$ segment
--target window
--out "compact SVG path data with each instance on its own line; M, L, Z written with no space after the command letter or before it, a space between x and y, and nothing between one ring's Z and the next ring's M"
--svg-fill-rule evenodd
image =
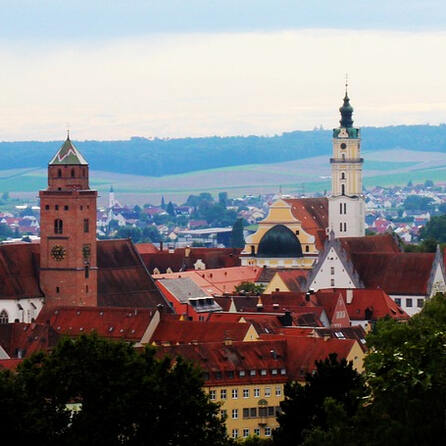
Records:
M223 401L224 400L227 398L227 393L226 389L222 389L220 392L220 397Z
M225 419L227 416L227 411L223 409L221 411L220 409L220 414L223 419Z
M271 395L271 388L269 387L265 387L264 392L265 397L270 397Z
M342 195L345 195L345 186L343 183L341 186L341 191Z
M306 245L305 248L305 252L309 252L309 245Z
M245 438L249 436L249 430L248 428L244 428L243 431L243 437Z
M83 223L84 229L84 233L88 233L89 231L89 219L84 219Z
M340 226L340 232L342 232L342 227L343 229L342 223L341 221Z
M234 439L238 438L238 429L233 429L232 432L232 438Z
M418 300L417 298L417 306L418 308L422 308L424 303L424 299L419 298Z
M412 298L407 298L406 301L406 307L412 307L412 303L413 304Z
M255 376L256 375L256 371L257 370L253 369L251 370L250 371L250 376Z
M60 219L56 219L54 222L54 233L57 234L62 234L63 232L63 221Z
M232 399L237 399L238 397L238 389L232 389Z
M343 206L341 202L340 204L340 214L344 213L343 212Z
M69 206L68 205L64 205L64 209L66 212L69 208Z
M345 172L342 172L341 175L341 179L345 179Z
M71 177L74 177L75 175L75 170L73 169L71 169Z
M260 388L254 388L254 397L256 398L260 397Z
M240 370L239 372L239 376L242 377L244 377L246 373L245 374L245 370Z
M215 372L214 375L215 379L219 380L222 379L222 373L220 372Z
M272 369L271 372L272 375L277 375L278 374L278 370L276 369Z
M276 386L275 392L276 396L281 396L282 394L282 388L279 384L278 386Z
M401 298L395 298L394 300L397 305L400 306L401 306Z
M342 148L340 149L346 149L346 147L347 147L345 143L341 143L340 147Z
M344 214L346 214L346 203L344 203Z
M265 436L271 436L271 428L269 427L265 427Z
M260 373L262 376L266 376L267 374L267 370L266 369L262 369Z
M59 210L59 205L56 204L55 206L55 210Z
M335 273L335 269L332 265L331 269L330 267L331 275L334 275Z
M348 223L344 222L344 232L348 231L347 230L347 224Z
M58 294L60 291L60 287L56 287L56 293Z
M335 280L334 279L330 279L330 286L334 287L335 285Z
M215 400L216 398L216 391L214 390L210 390L209 394L210 398L210 400Z
M249 389L243 389L243 398L249 398Z
M238 409L232 409L232 419L238 419Z
M254 428L254 435L259 436L260 436L260 428Z
M243 417L244 419L249 418L249 410L251 409L247 408L243 408Z
M49 205L45 205L45 210L49 210L50 206Z
M85 278L88 279L89 277L89 267L87 266L85 266Z
M257 416L257 409L255 406L254 408L250 408L250 417L252 418L256 418Z
M86 292L88 295L89 290L88 285L86 285Z
M281 375L285 375L286 373L286 369L284 368L283 367L280 371Z
M59 178L62 177L62 173L61 169L58 169L58 174L57 174Z
M0 324L8 324L9 320L9 317L7 312L5 311L7 310L2 310L0 313Z
M267 407L259 407L259 417L267 417L268 411Z

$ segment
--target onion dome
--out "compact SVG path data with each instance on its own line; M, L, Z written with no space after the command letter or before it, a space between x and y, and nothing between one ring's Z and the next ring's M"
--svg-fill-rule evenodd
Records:
M261 240L259 246L257 256L260 257L289 257L294 258L303 256L301 244L295 234L290 229L283 225L277 225L268 230Z
M341 114L340 126L346 128L350 128L353 126L353 122L352 118L353 108L350 104L350 100L347 93L347 89L346 91L343 104L339 109L339 110Z

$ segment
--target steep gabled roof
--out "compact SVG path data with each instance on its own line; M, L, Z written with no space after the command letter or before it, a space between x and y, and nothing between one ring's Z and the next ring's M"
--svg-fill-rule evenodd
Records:
M84 334L94 332L103 337L111 339L124 339L130 341L139 341L144 334L152 318L154 312L146 308L127 308L105 307L60 307L45 311L40 313L37 321L43 323L48 323L57 333L75 337Z
M43 297L43 294L39 286L39 244L31 243L15 243L11 244L0 245L0 299L4 298L13 299Z
M428 293L429 283L434 263L435 257L434 253L401 253L384 253L355 253L351 255L351 261L361 280L366 288L381 288L387 293L391 295L425 295Z
M387 253L389 254L402 252L394 237L390 234L385 234L383 235L379 235L359 237L345 237L337 239L347 255L350 255L354 253Z
M315 237L315 241L317 249L322 249L326 238L326 229L328 226L328 200L325 196L320 198L283 199L284 201L290 205L293 216L300 221L304 230Z
M168 312L170 307L156 286L152 278L148 272L133 244L130 239L118 239L116 240L98 240L97 245L98 285L98 306L104 306L150 308L155 308L159 305L163 305Z
M175 320L162 318L149 342L160 344L185 344L197 342L202 343L224 341L226 338L234 341L243 341L247 335L248 331L251 327L250 323L228 322L204 322Z
M49 165L88 165L88 163L71 141L69 137L67 138L56 154L50 162Z

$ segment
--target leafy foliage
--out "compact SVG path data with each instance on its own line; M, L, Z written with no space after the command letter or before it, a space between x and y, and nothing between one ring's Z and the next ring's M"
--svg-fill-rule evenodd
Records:
M235 287L235 292L239 294L246 295L261 295L265 289L266 288L262 285L256 285L255 283L251 282L242 282L241 284Z
M434 239L442 243L446 243L446 215L441 215L439 216L433 216L429 222L422 228L420 232L420 236L424 239Z
M94 335L84 335L75 340L63 339L50 355L40 353L23 362L16 376L0 371L0 398L4 419L12 423L2 433L14 437L14 444L24 444L27 440L39 445L156 445L223 445L227 443L224 426L218 414L218 408L201 389L202 383L200 370L179 358L174 361L168 358L156 359L153 348L147 348L141 353L136 352L133 346L122 342L112 342L101 339ZM81 410L72 413L65 407L69 403L81 403ZM18 423L19 418L25 422Z

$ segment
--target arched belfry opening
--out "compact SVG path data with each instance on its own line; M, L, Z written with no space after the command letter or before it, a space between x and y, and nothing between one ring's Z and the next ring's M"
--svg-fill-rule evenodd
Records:
M260 241L257 254L258 257L289 257L294 258L303 256L301 243L294 233L284 225L277 225L267 231Z

